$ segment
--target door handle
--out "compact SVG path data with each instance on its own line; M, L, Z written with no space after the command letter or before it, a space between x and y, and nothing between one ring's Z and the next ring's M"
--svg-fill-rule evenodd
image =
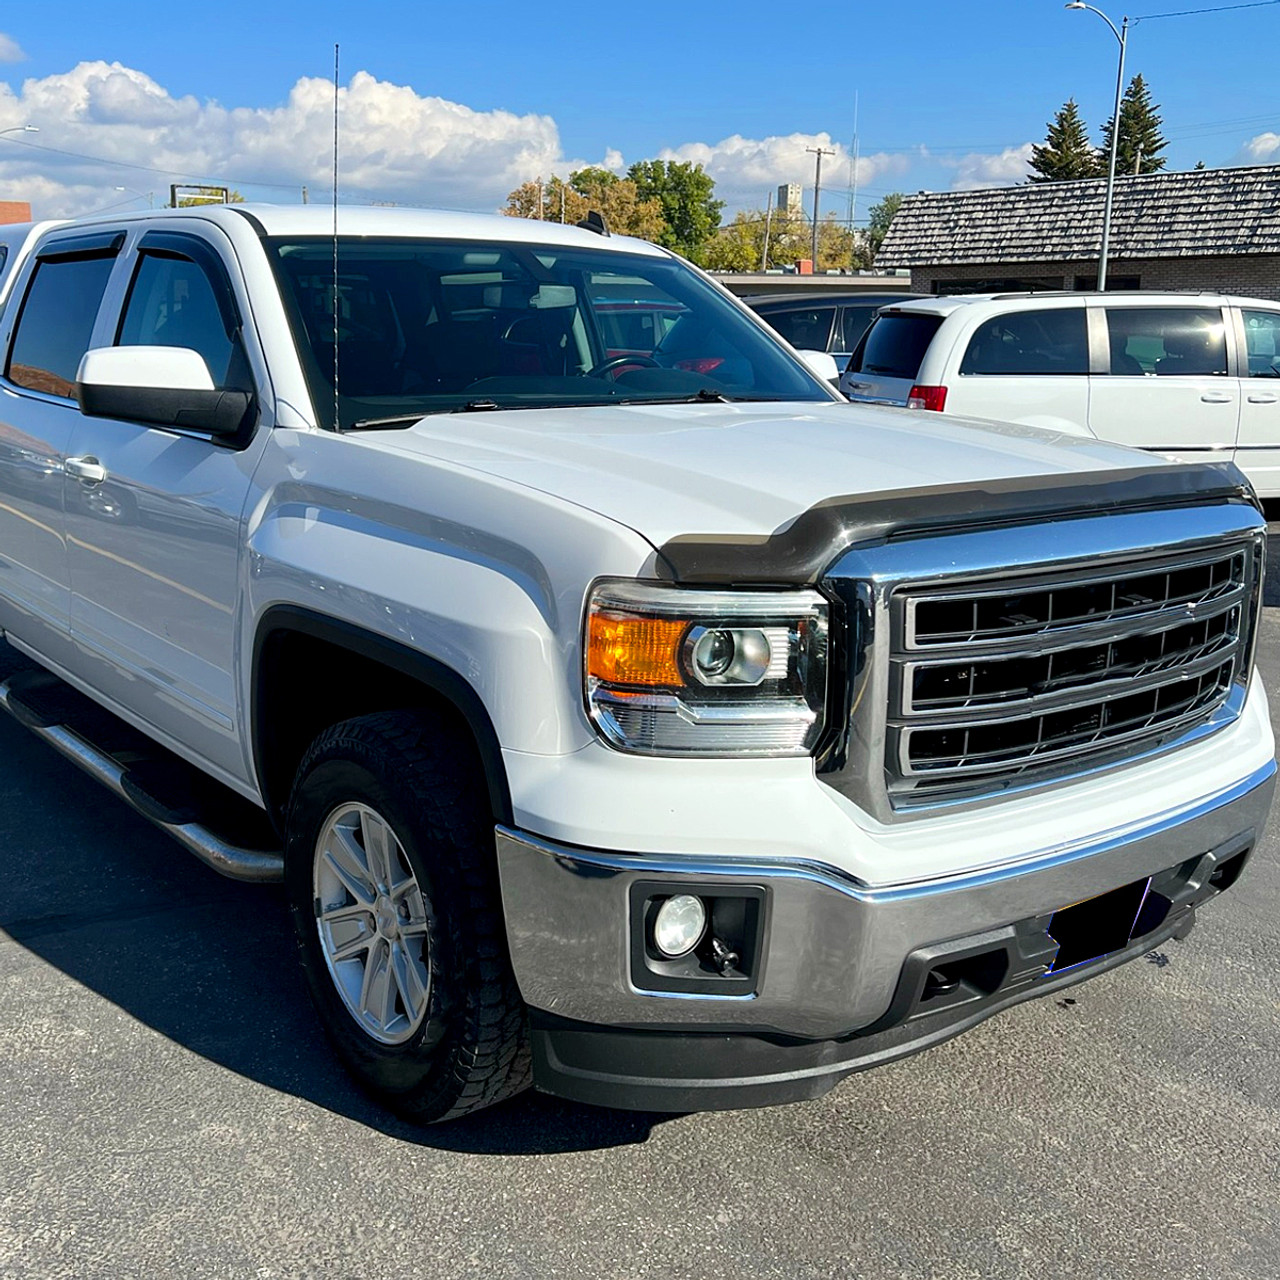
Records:
M65 473L79 480L86 485L94 485L101 484L107 477L107 471L97 458L90 456L66 458L63 465Z
M1250 394L1247 401L1252 404L1272 404L1276 403L1278 398L1275 394L1267 393L1260 394Z
M1228 394L1221 392L1205 392L1200 398L1202 402L1210 404L1223 404L1232 403L1233 397Z

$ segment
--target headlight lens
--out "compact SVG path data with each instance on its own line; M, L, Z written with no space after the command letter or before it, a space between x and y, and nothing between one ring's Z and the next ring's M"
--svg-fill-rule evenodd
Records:
M585 644L585 681L588 710L600 734L618 748L647 754L733 756L796 756L810 753L821 733L827 681L828 611L824 598L814 591L703 591L611 580L596 585L588 603Z

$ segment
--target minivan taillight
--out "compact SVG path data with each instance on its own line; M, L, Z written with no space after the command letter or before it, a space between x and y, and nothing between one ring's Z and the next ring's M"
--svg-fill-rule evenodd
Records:
M916 384L912 386L909 393L906 407L913 409L920 409L941 412L945 410L947 391L946 386L933 386Z

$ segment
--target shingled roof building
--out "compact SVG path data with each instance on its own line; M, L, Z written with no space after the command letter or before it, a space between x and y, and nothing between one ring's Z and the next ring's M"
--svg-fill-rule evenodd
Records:
M877 268L910 267L914 290L933 293L1020 291L1026 289L1091 289L1095 287L1105 186L1102 179L1050 182L968 192L922 193L904 199L876 259ZM1200 289L1280 300L1280 165L1162 173L1116 179L1108 273L1109 289Z

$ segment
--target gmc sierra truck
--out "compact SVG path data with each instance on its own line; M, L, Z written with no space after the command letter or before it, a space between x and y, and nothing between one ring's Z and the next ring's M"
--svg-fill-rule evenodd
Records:
M528 1084L587 1103L672 1111L750 1106L819 1096L844 1075L936 1044L1010 1005L1088 979L1189 931L1198 908L1238 879L1265 823L1276 771L1265 695L1253 668L1266 525L1234 467L1183 465L1027 428L844 403L818 372L716 284L661 247L609 235L605 227L371 208L331 210L242 206L94 218L44 229L18 263L0 325L0 625L8 642L0 704L222 874L285 884L302 968L327 1035L358 1082L407 1117L436 1122L506 1098Z

